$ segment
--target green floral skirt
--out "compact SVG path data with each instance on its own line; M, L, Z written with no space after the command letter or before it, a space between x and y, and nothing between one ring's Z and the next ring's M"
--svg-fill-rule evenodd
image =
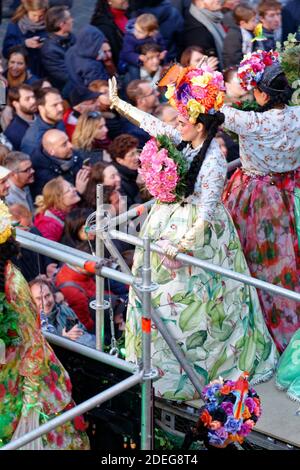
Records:
M237 379L242 371L249 371L252 384L267 380L273 375L278 358L276 348L265 325L256 289L233 280L193 266L183 266L178 269L167 269L158 254L151 253L152 279L160 286L153 296L153 305L158 308L164 324L193 367L203 385L221 375L225 379ZM219 266L249 275L249 271L243 254L238 236L230 216L222 204L216 207L215 220L206 227L204 237L197 241L191 252L193 256ZM152 365L158 369L160 378L154 383L156 395L167 399L186 400L198 397L185 372L175 358L156 327L152 323ZM147 235L153 242L165 238L176 245L198 218L198 206L189 204L181 205L177 204L155 204L152 209L141 231L141 237ZM127 313L126 334L126 360L136 362L141 358L141 324L142 306L131 288ZM142 249L136 248L133 267L133 275L139 276L143 258Z

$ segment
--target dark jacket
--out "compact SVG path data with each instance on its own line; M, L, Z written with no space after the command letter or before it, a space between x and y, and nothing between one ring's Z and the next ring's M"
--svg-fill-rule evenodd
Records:
M143 147L146 142L150 139L150 135L141 128L132 123L126 119L122 119L121 128L121 133L124 133L129 134L135 137L139 140L139 147Z
M275 32L274 31L270 31L263 27L263 36L267 39L265 39L261 41L259 40L255 42L255 49L258 50L258 49L266 51L275 50L276 48Z
M89 164L91 166L100 161L103 161L103 150L99 149L90 149L92 150L78 149L74 148L74 153L79 156L82 160L83 161L87 159L90 159Z
M157 18L159 25L160 32L165 41L167 52L168 50L167 60L174 60L178 55L179 50L181 49L182 43L181 37L183 32L184 22L182 17L177 8L172 5L169 0L163 0L159 5L151 7L147 6L141 6L134 12L134 16L138 16L144 13L151 13Z
M137 39L134 34L134 27L136 19L133 19L128 21L126 28L126 32L124 37L122 50L120 51L119 65L121 69L123 64L129 64L138 67L142 64L139 59L141 45L142 46L148 43L155 43L159 45L163 51L166 49L165 41L160 33L153 37L147 37L143 39Z
M96 60L100 49L102 45L106 40L105 35L95 27L88 25L81 29L77 37L77 41L66 53L65 58L65 62L67 69L69 78L73 85L73 86L86 87L94 80L100 79L107 80L108 78L108 74L102 61Z
M42 193L43 188L46 183L52 179L61 176L70 183L74 185L76 176L79 170L81 169L83 161L78 155L73 154L71 160L59 160L49 155L44 149L36 148L31 157L33 167L35 171L35 179L34 184L30 185L30 189L33 199L38 195Z
M195 46L201 47L206 55L213 55L218 57L215 42L213 36L204 25L195 19L188 10L185 19L185 21L183 37L184 47Z
M300 4L299 0L290 0L285 6L282 11L282 41L285 41L287 38L289 33L298 33L297 36L298 42L300 39L300 34L298 31L300 24Z
M243 58L242 45L243 47L242 35L240 27L237 25L229 28L224 40L223 53L223 68L225 69L229 67L239 65L239 64Z
M40 79L39 77L33 74L32 74L31 70L30 70L27 68L26 78L23 83L25 84L32 85L37 81L41 80ZM3 75L7 78L8 72L8 70L6 70Z
M58 35L54 33L55 34L50 34L46 41L41 49L41 58L42 62L45 72L45 74L50 81L53 86L62 89L65 85L68 80L68 73L67 68L65 62L65 56L66 52L70 47L74 45L76 41L76 37L71 33L67 37L63 37Z
M38 115L34 123L29 127L24 136L21 143L21 151L30 155L32 155L35 148L39 147L43 136L45 132L51 129L57 129L65 132L65 127L63 121L59 121L57 124L53 125L49 124L42 120L41 116Z
M36 31L30 31L25 34L22 33L17 23L12 22L8 24L6 32L3 43L3 47L2 52L4 57L7 59L8 57L9 50L12 46L21 45L25 46L25 40L35 36L43 37L47 37L47 33L46 30ZM44 74L41 59L40 49L26 48L28 55L28 66L32 73L43 78Z
M115 23L113 16L110 11L99 13L97 11L97 4L96 8L91 20L91 24L99 29L105 36L109 42L112 50L112 57L115 64L118 64L119 59L119 55L122 47L123 41L123 33L119 27Z
M140 194L140 190L136 182L138 174L137 170L131 170L125 166L121 165L114 161L114 165L120 173L121 179L121 186L120 190L121 194L127 196L127 206L128 210L133 204L140 204L142 201Z
M23 119L16 114L15 115L13 119L8 126L4 132L4 134L9 140L12 143L14 150L19 151L20 149L22 140L25 134L29 127L30 126L28 122Z

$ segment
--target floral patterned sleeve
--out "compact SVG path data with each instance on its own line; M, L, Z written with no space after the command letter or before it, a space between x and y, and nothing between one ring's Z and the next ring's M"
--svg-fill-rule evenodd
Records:
M261 125L261 121L260 116L256 113L252 111L244 111L238 110L228 105L224 105L221 110L225 117L224 127L229 130L238 134L246 134L254 132L259 132Z
M213 140L205 158L196 182L194 192L186 201L191 203L196 204L200 207L200 214L202 219L209 222L213 220L215 211L217 204L221 202L221 198L223 191L227 173L227 162L221 151L217 142Z
M179 132L171 126L163 122L157 118L147 113L141 122L140 126L143 130L150 134L151 136L156 137L159 135L166 135L172 140L175 145L177 145L182 141L181 136Z

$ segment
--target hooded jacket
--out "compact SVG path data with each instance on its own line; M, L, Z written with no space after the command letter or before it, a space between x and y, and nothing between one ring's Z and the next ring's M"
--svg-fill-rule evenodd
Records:
M100 79L105 80L109 78L104 65L102 61L97 59L100 49L104 42L108 42L103 33L93 26L87 25L81 29L77 37L77 41L66 53L65 58L65 62L69 78L73 85L73 86L86 87L94 80Z

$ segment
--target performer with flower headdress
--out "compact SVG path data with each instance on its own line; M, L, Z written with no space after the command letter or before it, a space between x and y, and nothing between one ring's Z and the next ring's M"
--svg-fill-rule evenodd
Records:
M280 64L278 52L257 51L245 56L240 65L238 73L242 86L247 90L253 89L255 98L260 107L260 112L242 111L226 106L222 108L225 118L225 127L239 135L240 153L242 167L236 170L226 187L223 198L223 202L230 212L239 234L245 256L253 276L273 284L295 291L300 293L300 251L299 247L300 235L299 187L300 183L300 106L287 106L293 94ZM285 349L294 333L300 326L300 304L295 301L263 291L258 291L266 323L280 352Z
M146 144L141 155L141 173L151 194L157 199L141 231L141 236L147 235L154 242L164 247L166 256L162 257L155 253L151 254L153 278L159 285L152 302L158 308L165 325L192 365L204 385L220 375L233 380L237 379L243 371L249 371L252 382L268 380L273 374L277 358L276 348L266 328L255 289L231 279L193 267L183 265L174 259L179 251L189 253L196 257L238 272L249 274L238 236L230 216L222 205L221 200L227 169L227 163L214 137L225 116L219 111L223 103L224 84L222 75L206 66L200 68L190 67L182 69L175 65L159 84L168 86L167 97L179 113L177 130L146 114L118 98L115 78L110 81L111 105L156 138ZM158 331L153 324L152 329L152 364L159 369L160 379L154 384L157 395L168 399L185 400L197 397L194 388ZM126 360L135 361L141 357L141 324L142 306L131 289L127 314L126 337ZM142 250L136 247L132 274L137 274L142 265Z
M22 436L33 430L53 417L74 406L71 395L71 383L67 373L42 335L34 304L28 285L20 272L9 260L18 253L18 246L15 239L8 209L0 200L0 448L12 440ZM82 417L78 416L73 422L68 422L23 447L27 450L82 450L89 449L89 442L85 432L86 426Z

